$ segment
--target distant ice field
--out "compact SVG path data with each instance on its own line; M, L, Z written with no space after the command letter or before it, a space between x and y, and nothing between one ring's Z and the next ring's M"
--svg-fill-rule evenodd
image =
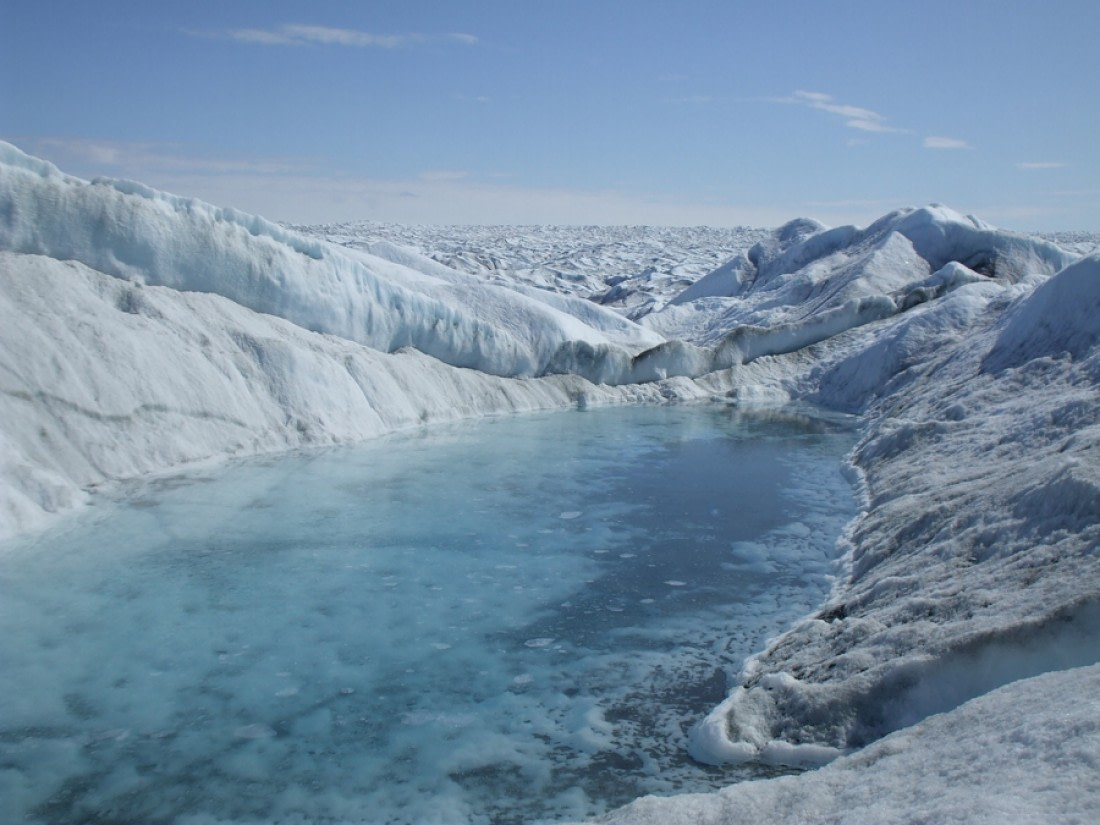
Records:
M487 823L572 819L601 813L644 794L711 790L767 769L699 766L686 757L687 730L727 695L727 681L765 641L820 605L828 593L837 537L855 509L841 459L854 440L843 420L787 410L755 415L718 405L605 409L493 419L379 439L361 446L294 454L129 484L54 529L0 547L0 797L14 821L184 823L466 822Z

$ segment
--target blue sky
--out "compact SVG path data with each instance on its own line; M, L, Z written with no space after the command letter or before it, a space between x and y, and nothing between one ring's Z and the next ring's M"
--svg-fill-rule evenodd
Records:
M1100 229L1100 4L1092 0L998 0L694 2L485 0L481 2L260 2L252 0L178 2L2 0L0 137L77 175L130 177L167 190L297 223L363 219L421 223L618 223L774 225L797 216L862 225L895 207L940 202L1012 229Z

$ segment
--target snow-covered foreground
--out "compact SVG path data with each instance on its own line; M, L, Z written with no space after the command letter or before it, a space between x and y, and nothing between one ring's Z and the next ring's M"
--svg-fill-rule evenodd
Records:
M0 535L26 530L78 504L96 484L202 460L360 439L433 420L571 405L712 398L739 403L801 399L860 415L863 430L852 459L866 506L846 531L836 589L828 605L774 641L746 665L727 700L693 732L693 755L704 761L757 760L828 767L799 776L737 785L715 795L640 801L610 817L617 822L856 821L1002 821L1079 821L1100 817L1096 691L1100 651L1100 255L1080 256L1047 241L1006 233L940 206L891 213L865 229L795 221L769 234L740 234L748 248L728 248L706 276L696 252L679 272L647 262L655 232L612 233L591 261L599 269L610 253L638 262L605 280L585 269L581 295L608 297L591 285L624 286L608 309L569 294L567 278L538 276L511 233L469 234L437 255L327 227L309 236L252 217L115 181L85 183L0 144ZM681 235L684 250L710 235ZM511 259L491 239L509 238ZM461 273L439 262L467 263Z

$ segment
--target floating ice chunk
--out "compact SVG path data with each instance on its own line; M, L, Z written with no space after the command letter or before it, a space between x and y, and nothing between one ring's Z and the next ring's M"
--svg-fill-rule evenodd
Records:
M786 532L792 536L807 537L812 534L811 528L802 522L793 522L786 526Z
M582 511L564 511L560 513L559 518L566 520L572 520L577 518L582 515Z
M276 731L268 725L261 723L255 723L235 728L233 736L238 739L253 740L271 738L277 735Z

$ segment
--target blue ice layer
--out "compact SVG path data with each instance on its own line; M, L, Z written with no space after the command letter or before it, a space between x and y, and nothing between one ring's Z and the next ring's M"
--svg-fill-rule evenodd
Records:
M838 536L854 505L840 462L853 437L839 424L784 411L750 417L721 406L612 409L500 419L380 440L364 446L256 460L219 471L139 483L54 532L0 548L0 796L16 821L66 823L94 820L154 823L503 822L566 819L595 815L641 794L707 790L734 780L750 769L700 766L685 755L686 731L721 700L746 655L824 600Z

